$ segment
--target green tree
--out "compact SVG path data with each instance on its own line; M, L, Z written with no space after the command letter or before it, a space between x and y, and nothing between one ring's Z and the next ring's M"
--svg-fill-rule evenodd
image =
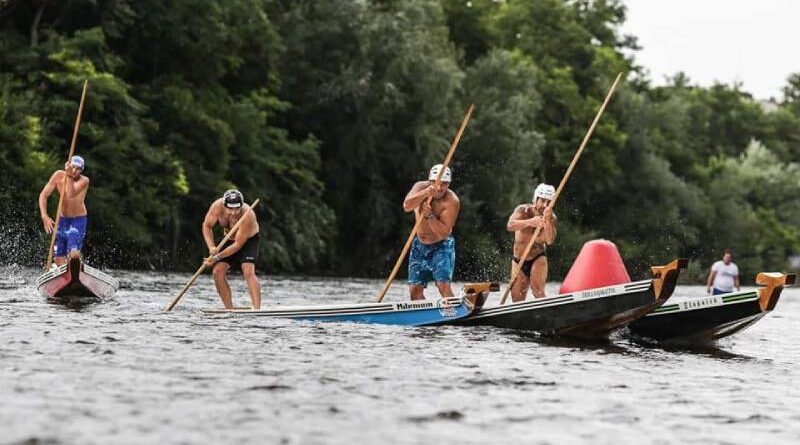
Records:
M86 200L92 214L87 249L105 250L107 262L134 267L158 263L169 268L188 264L195 255L177 255L187 249L198 255L203 251L198 229L207 205L226 188L239 184L248 195L262 195L266 239L262 264L275 271L315 265L329 238L333 215L321 200L323 186L318 178L319 156L315 139L293 140L274 121L288 106L275 96L279 83L274 65L280 56L281 42L266 14L264 2L253 0L219 1L173 0L164 2L146 1L130 2L30 2L15 8L3 19L0 37L4 116L13 121L0 136L17 147L0 154L3 165L20 159L31 180L18 186L37 191L51 170L60 167L72 126L82 79L89 78L89 92L77 151L86 156L93 189ZM281 207L280 225L275 210Z
M383 274L390 268L411 225L410 218L402 212L402 198L413 182L423 178L430 165L441 160L466 105L455 101L462 76L456 62L455 51L449 40L441 5L432 1L380 2L295 2L281 9L281 31L287 35L284 78L296 72L306 81L301 84L286 82L282 95L297 105L290 114L295 134L312 134L322 141L323 180L327 186L325 200L337 213L337 245L331 252L331 267L345 274Z
M749 281L760 271L785 269L787 257L800 251L800 232L796 223L800 217L800 204L795 197L800 186L800 166L795 163L787 163L780 160L763 145L757 141L751 141L744 153L736 157L712 159L713 167L713 178L708 191L709 197L715 204L713 227L703 241L709 245L728 247L734 250L744 278Z
M493 50L478 60L467 70L463 85L464 100L473 100L476 106L476 111L459 149L454 166L454 181L452 187L461 197L461 215L456 229L459 245L459 274L470 279L494 279L506 273L510 246L510 234L504 230L508 217L518 204L530 201L533 189L540 179L536 173L540 167L543 137L535 131L536 118L540 108L540 98L535 86L536 70L528 57L503 50Z

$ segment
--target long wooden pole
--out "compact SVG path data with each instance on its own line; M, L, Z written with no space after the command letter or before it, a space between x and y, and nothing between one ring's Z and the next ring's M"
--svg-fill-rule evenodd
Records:
M389 276L384 286L377 296L377 302L381 302L385 296L400 268L408 252L414 238L422 222L423 218L416 218L416 222L402 250L400 255ZM456 148L469 121L472 113L474 109L474 105L470 105L465 115L453 141L443 163L443 167L440 171L436 178L434 185L438 187L441 181L442 176L446 170L451 160ZM429 204L433 198L428 198Z
M590 127L584 137L566 172L563 177L548 207L552 210L583 151L613 94L624 73L620 72L613 83L608 92ZM533 245L540 232L542 227L541 226L536 228L522 255L521 254L519 263L515 263L512 269L512 275L508 286L504 292L500 304L505 304L506 300L521 269L523 263L528 256Z
M61 214L64 196L67 185L67 175L65 174L62 188L60 192L55 221L49 246L47 258L43 268L45 270L49 269L51 263L53 258L53 250ZM75 147L83 110L88 83L88 78L84 83L80 101L79 108L74 126L73 134L69 152L67 159L69 163L75 151Z
M203 262L195 274L184 287L180 293L173 299L165 309L165 311L171 311L177 304L183 296L194 283L199 276L205 269L207 266L205 260ZM220 248L225 244L238 229L244 220L244 214L239 220L214 249L215 252L219 252ZM253 210L259 202L257 198L250 206L248 212Z

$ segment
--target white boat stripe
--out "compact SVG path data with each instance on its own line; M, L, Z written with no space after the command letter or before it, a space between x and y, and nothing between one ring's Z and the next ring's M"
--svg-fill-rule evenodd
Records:
M652 280L644 280L639 282L629 284L625 286L623 291L605 295L599 292L599 295L585 298L576 298L574 294L563 295L521 303L515 303L505 306L498 306L482 309L470 317L470 319L491 317L490 316L504 315L517 312L523 312L528 310L567 304L577 301L588 301L612 297L649 290L651 286ZM605 289L612 289L618 286L609 286L604 288L590 289L586 291L601 291Z
M729 306L741 303L751 303L758 299L758 294L753 292L752 296L732 301L725 302L720 295L704 297L679 301L668 305L662 306L661 310L648 314L647 317L653 317L671 314L683 313L691 311L713 307ZM668 309L672 307L677 307L677 309Z

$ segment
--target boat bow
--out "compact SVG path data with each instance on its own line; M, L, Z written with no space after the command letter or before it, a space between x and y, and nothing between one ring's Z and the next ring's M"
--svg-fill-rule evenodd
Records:
M762 310L766 312L773 310L779 299L781 293L784 287L794 285L796 281L796 274L786 274L775 272L760 272L756 278L756 283L765 287L758 290L759 294L759 304Z
M685 269L688 265L688 260L684 258L680 258L662 266L652 266L651 271L653 278L653 289L656 300L665 301L672 295L676 286L678 277L680 270Z

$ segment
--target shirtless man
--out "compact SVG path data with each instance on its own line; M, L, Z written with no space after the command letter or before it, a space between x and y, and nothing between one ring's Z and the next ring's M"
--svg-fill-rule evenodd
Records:
M85 166L84 159L79 156L74 156L65 164L64 169L54 172L40 193L38 200L40 215L46 233L52 234L55 222L49 217L47 207L48 199L54 190L58 190L60 195L64 187L62 206L54 245L54 254L56 265L60 266L66 263L66 256L79 257L86 231L87 223L87 209L84 202L90 182L89 178L82 175Z
M404 212L415 211L415 218L423 220L413 241L409 258L408 277L411 300L425 299L424 290L428 282L434 280L440 294L444 298L453 296L451 285L455 260L455 242L451 234L460 210L460 202L457 196L449 187L452 176L451 171L448 167L442 175L440 184L435 186L435 181L444 165L438 164L431 168L428 180L416 182L406 196L403 204Z
M507 230L515 233L512 262L512 273L537 227L542 227L539 234L522 266L512 288L511 293L513 302L525 301L529 285L535 298L545 298L545 285L548 273L548 264L546 254L547 246L552 244L556 237L556 225L557 219L548 206L553 198L555 193L554 186L540 183L535 189L532 203L519 205L514 211L507 222Z
M238 190L232 189L225 192L222 198L215 200L211 205L205 217L202 228L203 236L209 251L209 256L206 261L209 266L213 265L212 271L214 282L225 308L229 309L233 308L231 291L227 278L227 274L231 267L240 266L248 287L252 308L258 310L261 303L261 293L260 284L255 273L255 262L258 256L259 232L259 227L255 213L250 211L250 206L245 203L243 196ZM223 228L224 233L231 229L241 218L245 219L231 239L217 252L215 246L213 231L214 226L218 224Z

